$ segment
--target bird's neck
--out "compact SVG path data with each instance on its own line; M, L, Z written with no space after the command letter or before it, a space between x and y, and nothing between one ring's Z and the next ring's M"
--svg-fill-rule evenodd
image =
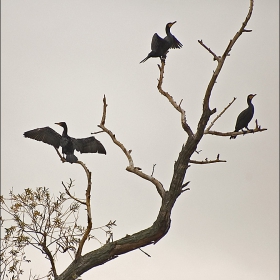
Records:
M65 136L67 136L68 129L66 129L68 128L64 126L63 128L64 128L62 135Z
M253 100L249 99L247 101L248 107L252 107L253 106L252 101Z
M166 32L167 36L172 36L171 32L170 31L170 27L167 26L166 28Z

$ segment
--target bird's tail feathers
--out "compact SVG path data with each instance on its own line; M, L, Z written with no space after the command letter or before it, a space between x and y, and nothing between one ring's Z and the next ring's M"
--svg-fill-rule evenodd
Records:
M78 159L74 154L67 154L66 157L66 161L72 163L70 164L75 163L79 160Z
M148 56L141 61L139 62L142 63L149 59L151 57L149 56Z

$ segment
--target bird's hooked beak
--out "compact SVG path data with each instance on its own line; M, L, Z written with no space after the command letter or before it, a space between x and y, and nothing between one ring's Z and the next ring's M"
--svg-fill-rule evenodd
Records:
M60 126L62 126L61 122L57 123L54 123Z
M175 20L173 23L172 21L169 25L170 27L174 25L176 22Z
M253 99L253 97L254 97L258 94L251 94L251 99Z

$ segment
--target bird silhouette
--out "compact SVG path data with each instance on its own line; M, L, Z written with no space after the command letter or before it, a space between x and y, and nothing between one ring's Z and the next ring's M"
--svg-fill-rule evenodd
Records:
M143 63L151 57L160 57L161 59L165 59L167 53L170 48L178 48L180 49L183 45L177 40L175 36L171 34L170 29L172 25L176 23L176 21L169 23L166 24L166 28L165 28L167 36L163 39L156 32L153 36L151 44L151 49L152 51L148 54L146 58L145 58L139 63Z
M93 136L85 138L77 139L71 137L67 135L68 130L67 126L65 122L60 122L58 123L54 123L62 127L63 127L63 131L61 135L51 128L47 127L39 128L28 131L23 134L25 137L44 142L45 143L51 145L57 149L61 146L62 148L62 154L66 156L66 161L71 163L75 163L79 160L74 154L74 149L82 153L95 153L106 154L106 151L103 145Z
M245 128L248 130L249 130L248 125L251 120L252 120L254 113L254 107L252 103L252 100L256 94L249 94L247 98L247 101L248 107L244 110L238 115L236 123L234 132L238 132L241 129ZM234 139L237 137L235 136L230 136L230 139Z

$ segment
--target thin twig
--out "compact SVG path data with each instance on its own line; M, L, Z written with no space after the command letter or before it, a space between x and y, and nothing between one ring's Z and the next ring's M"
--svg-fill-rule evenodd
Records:
M154 171L156 164L153 164L153 167L151 176L153 176L154 172Z
M152 257L150 255L140 248L138 248L138 249L149 257Z
M65 185L63 181L62 184L64 187L65 191L69 197L70 197L74 200L81 204L86 205L86 202L79 199L78 199L71 194ZM71 183L72 185L72 180Z
M181 193L185 192L186 191L190 190L190 188L185 188L186 187L189 185L190 181L187 182L183 184L181 188ZM185 189L184 188L185 188Z
M233 102L232 100L226 107L225 107L221 113L216 116L216 117L211 123L205 130L204 134L208 134L206 133L212 128L215 123L225 112L233 103L236 99L234 96Z
M102 133L105 131L98 131L90 134L93 134L91 135Z
M214 58L214 62L216 59L218 62L221 58L221 57L216 55L211 49L204 44L202 40L198 40L198 41L207 51L208 49L208 53L209 51L213 56Z

